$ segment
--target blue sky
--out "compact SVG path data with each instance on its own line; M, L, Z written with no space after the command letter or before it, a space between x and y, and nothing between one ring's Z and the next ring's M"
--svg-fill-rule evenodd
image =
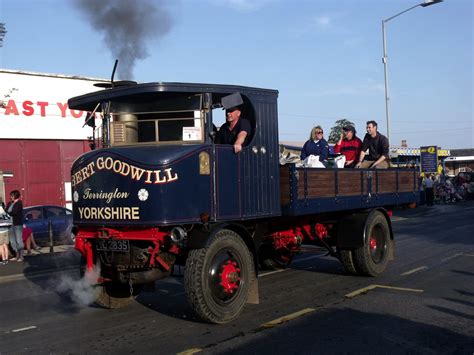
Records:
M344 118L354 122L361 137L364 133L366 120L376 120L382 133L386 133L381 21L424 0L188 0L162 1L154 0L155 4L166 13L171 24L167 33L150 39L147 43L148 57L135 63L133 70L135 81L162 81L219 83L254 86L279 90L279 128L281 141L305 141L313 125L321 124L327 135L336 120ZM387 23L387 39L391 121L391 145L397 145L405 138L410 146L435 145L449 149L474 147L473 114L473 22L474 0L446 0L439 4L424 8L418 7ZM0 49L0 68L8 69L109 78L115 59L104 44L102 32L93 29L86 17L71 0L0 0L0 21L5 23L8 32Z

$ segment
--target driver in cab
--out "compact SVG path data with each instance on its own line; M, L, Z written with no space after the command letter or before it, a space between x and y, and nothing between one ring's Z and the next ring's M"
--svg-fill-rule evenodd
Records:
M226 123L222 125L217 133L216 140L216 144L228 144L233 145L234 153L239 153L247 142L247 138L250 136L251 130L251 125L249 121L241 116L241 111L240 107L243 102L241 95L237 93L222 99L222 103L226 112ZM225 100L226 98L230 98L229 100Z

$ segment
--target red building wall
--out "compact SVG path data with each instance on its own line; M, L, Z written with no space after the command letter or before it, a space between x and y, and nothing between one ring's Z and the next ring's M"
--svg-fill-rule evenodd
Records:
M45 204L51 204L65 206L66 202L64 187L66 182L70 182L70 169L73 162L78 156L89 150L88 141L66 140L61 141L55 140L27 140L1 139L0 144L0 171L13 173L13 177L4 178L6 197L11 190L17 189L21 192L23 201L25 206Z

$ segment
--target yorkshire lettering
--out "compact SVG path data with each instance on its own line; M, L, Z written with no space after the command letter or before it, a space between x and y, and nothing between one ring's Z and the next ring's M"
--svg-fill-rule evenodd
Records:
M119 220L139 220L140 216L139 207L78 207L80 219L103 220L112 220L110 219Z
M172 182L178 180L178 176L177 173L173 173L171 168L160 170L149 170L137 167L117 159L114 159L110 157L98 157L96 160L88 164L88 165L73 173L71 180L71 185L76 186L87 179L100 170L106 171L107 170L131 179L137 181L142 181L146 184L160 184Z

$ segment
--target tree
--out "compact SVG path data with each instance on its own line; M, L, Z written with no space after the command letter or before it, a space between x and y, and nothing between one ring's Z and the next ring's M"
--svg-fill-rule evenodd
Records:
M3 39L5 36L7 32L5 28L5 23L0 23L0 47L2 47L3 43Z
M337 143L340 138L342 132L342 128L347 125L355 126L354 123L346 119L340 119L335 122L335 126L331 128L330 134L328 140L329 143Z

